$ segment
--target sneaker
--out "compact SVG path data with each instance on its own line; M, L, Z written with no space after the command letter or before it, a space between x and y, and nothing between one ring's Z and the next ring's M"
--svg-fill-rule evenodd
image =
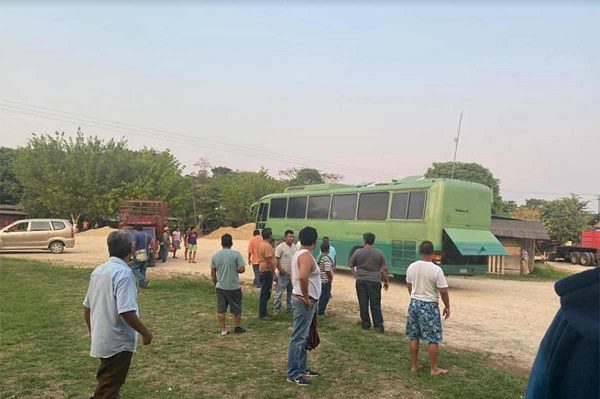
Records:
M309 369L304 373L304 377L309 378L314 378L320 376L320 373L314 370Z
M273 320L273 317L269 315L268 315L258 318L262 321L269 321Z
M223 330L220 335L223 336L225 336L229 334L229 331L227 330Z
M150 280L145 280L144 282L140 284L140 287L144 289L146 289L148 287L149 281Z
M291 383L294 383L301 386L306 386L310 385L310 382L306 380L303 376L300 376L300 377L293 379L288 378L287 381Z
M247 330L243 327L239 326L234 328L234 333L245 333Z
M375 328L375 331L380 334L384 334L384 328Z

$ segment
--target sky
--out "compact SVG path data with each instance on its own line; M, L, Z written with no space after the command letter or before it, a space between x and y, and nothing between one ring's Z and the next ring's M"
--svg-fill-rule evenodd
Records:
M459 116L463 112L457 161L482 163L500 180L502 197L522 203L527 198L555 198L576 192L595 209L600 191L599 165L600 137L600 6L589 2L421 2L373 2L363 5L353 2L234 2L178 3L174 7L157 1L79 5L74 2L2 3L0 11L0 146L16 147L25 145L32 134L83 131L106 139L125 137L133 149L148 146L161 150L170 149L190 173L199 157L208 159L212 165L250 171L265 167L273 175L289 167L313 167L343 175L347 183L366 183L423 174L433 162L452 161Z

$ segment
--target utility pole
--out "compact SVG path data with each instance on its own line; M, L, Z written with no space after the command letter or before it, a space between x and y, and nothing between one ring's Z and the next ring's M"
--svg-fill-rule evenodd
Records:
M455 139L455 148L453 162L452 167L451 178L455 177L454 176L455 164L456 164L457 150L458 148L460 135L461 125L463 115L463 111L461 108L461 112L458 125L457 137Z

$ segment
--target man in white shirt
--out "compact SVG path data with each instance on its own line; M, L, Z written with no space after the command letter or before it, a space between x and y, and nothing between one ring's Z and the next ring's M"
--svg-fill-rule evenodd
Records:
M306 378L314 378L320 375L317 371L308 368L307 353L306 345L308 341L311 325L316 309L316 304L321 295L321 281L320 272L312 253L315 247L318 234L315 228L307 226L298 232L302 247L293 256L291 270L291 276L293 289L292 304L293 317L291 337L288 350L287 381L302 386L310 385Z
M108 236L107 241L110 258L108 262L97 267L91 274L89 287L83 303L85 320L91 340L90 356L102 359L97 374L97 385L92 399L106 399L119 397L119 390L126 380L133 352L137 349L137 332L142 335L144 345L150 344L153 337L150 332L138 318L137 290L132 272L128 265L133 249L132 241L129 235L122 231L115 231Z
M292 311L291 300L292 293L291 274L291 267L292 259L297 250L298 250L296 245L294 245L294 233L291 229L284 232L284 242L280 243L275 249L276 267L278 274L274 300L274 314L280 313L283 293L286 292L286 304L288 313Z
M443 312L445 321L450 317L450 309L448 289L448 285L441 268L432 262L434 247L430 241L423 241L418 249L422 259L411 264L407 270L406 279L408 291L411 299L407 314L406 331L406 336L410 341L410 348L412 363L411 369L414 373L419 369L418 356L420 340L427 342L431 366L431 376L447 374L448 370L439 368L437 364L438 345L442 340L442 326L438 303L440 295L445 306Z

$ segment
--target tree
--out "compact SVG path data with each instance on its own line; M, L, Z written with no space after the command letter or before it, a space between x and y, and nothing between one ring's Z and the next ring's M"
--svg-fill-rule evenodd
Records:
M75 225L82 215L94 219L104 219L116 216L121 203L130 199L147 199L168 201L172 214L181 214L191 194L191 187L181 175L182 167L169 151L158 152L147 148L137 151L128 150L126 140L114 140L104 141L96 137L86 137L79 129L74 137L67 138L64 133L51 135L34 135L29 141L26 147L19 149L13 163L16 176L23 185L23 203L30 216L47 217L69 217Z
M199 194L201 211L208 228L212 229L224 225L239 226L252 220L254 215L250 214L250 206L263 196L268 194L282 191L284 187L283 183L268 175L265 169L258 172L234 172L224 175L216 175L210 183L201 188Z
M500 181L494 177L490 170L477 163L468 163L456 162L454 170L454 178L460 180L478 183L482 184L492 189L493 195L492 210L492 214L506 214L502 198L500 194ZM427 170L425 174L425 178L450 178L452 175L453 162L437 162L432 164Z
M218 166L211 169L212 175L214 176L218 176L227 175L233 173L233 170L227 167L222 166Z
M323 172L313 168L305 168L301 169L295 168L291 168L278 172L288 184L292 186L314 184L339 182L342 178L342 176L338 174Z
M541 212L540 209L523 207L519 207L519 208L511 212L511 216L517 218L526 220L539 221Z
M548 201L546 200L533 198L531 199L526 199L525 203L525 207L527 208L536 209L541 209Z
M576 194L571 194L571 196L546 202L541 209L541 219L550 236L562 243L566 241L579 241L580 233L585 229L587 219L589 215L585 210L588 203L587 201L582 201Z
M8 147L0 147L0 204L17 204L20 202L23 190L22 186L19 182L14 172L13 161L16 154L16 150Z
M518 205L515 201L511 200L507 201L503 201L503 209L505 213L510 214L518 210L519 206Z

